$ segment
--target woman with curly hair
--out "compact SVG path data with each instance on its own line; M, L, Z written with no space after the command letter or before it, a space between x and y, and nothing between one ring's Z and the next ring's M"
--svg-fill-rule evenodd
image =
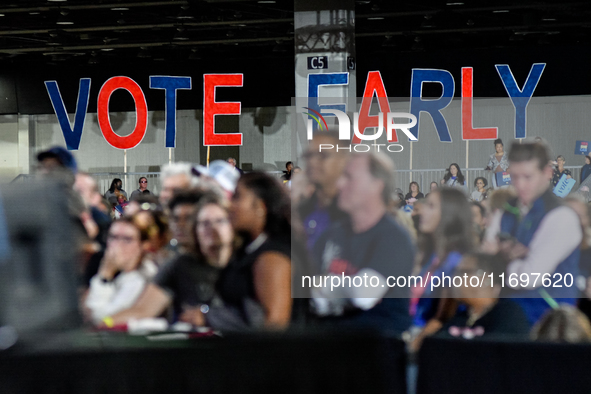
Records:
M486 188L488 185L488 181L483 177L477 177L474 182L474 186L476 190L472 192L471 196L471 200L479 202L484 200L486 197Z

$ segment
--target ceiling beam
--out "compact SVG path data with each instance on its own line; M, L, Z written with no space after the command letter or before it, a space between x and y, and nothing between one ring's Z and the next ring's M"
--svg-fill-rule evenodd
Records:
M104 9L127 7L127 8L146 7L152 7L176 5L188 5L188 0L172 0L170 1L153 1L135 2L100 4L86 4L80 5L68 4L64 4L52 6L25 7L13 8L0 8L0 13L4 14L15 13L41 12L65 10L81 10Z
M388 31L365 33L356 33L355 38L363 37L386 36L420 35L452 33L475 32L513 31L519 31L531 27L526 25L516 25L512 26L475 27L473 27L450 29L409 30L401 31ZM568 23L547 24L541 25L535 25L536 28L547 28L555 30L561 27L576 27L583 26L587 27L591 25L591 22L570 22Z
M197 40L173 42L171 41L131 43L119 44L76 45L65 46L47 47L20 48L6 49L0 48L0 53L9 54L19 54L39 52L56 54L73 51L83 51L107 49L115 49L152 47L175 46L189 46L208 45L227 44L244 43L267 42L273 41L278 42L293 41L293 37L267 37L263 38L234 39L214 40Z
M48 29L34 29L12 30L0 30L0 36L18 35L45 34L58 30L70 33L78 33L89 32L108 31L131 30L139 30L159 28L194 27L208 27L231 26L245 25L272 24L289 23L293 22L293 18L284 18L280 19L263 19L249 20L229 21L207 22L187 22L165 23L146 24L136 25L112 25L74 28Z

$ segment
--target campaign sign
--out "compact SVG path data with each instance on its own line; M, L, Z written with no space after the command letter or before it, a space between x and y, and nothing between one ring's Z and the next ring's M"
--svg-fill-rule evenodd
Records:
M509 173L507 172L499 172L495 174L496 179L498 187L509 185L511 185L511 178Z
M567 179L567 175L563 174L555 187L553 191L555 195L556 195L562 198L566 197L572 189L576 182L574 178Z
M590 154L591 141L576 141L575 152L576 155L583 155L585 156Z

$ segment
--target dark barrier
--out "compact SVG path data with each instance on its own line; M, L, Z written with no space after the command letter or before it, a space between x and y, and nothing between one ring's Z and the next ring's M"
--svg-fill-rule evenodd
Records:
M81 337L69 339L66 346L58 343L42 348L22 348L0 353L0 393L55 393L64 394L107 393L111 394L126 393L306 393L406 393L404 344L399 340L370 335L300 334L234 336L222 338L203 338L181 341L151 341L146 338L104 333L89 339Z
M429 338L424 342L419 355L418 393L472 393L484 394L533 393L589 393L591 389L591 345L572 345L501 341L495 342Z

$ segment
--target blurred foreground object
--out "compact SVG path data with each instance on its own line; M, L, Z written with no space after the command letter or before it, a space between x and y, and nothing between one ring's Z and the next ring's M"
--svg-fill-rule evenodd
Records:
M67 199L63 197L61 184L47 180L37 180L29 183L15 185L1 190L11 251L0 268L0 325L13 328L20 338L36 335L43 332L67 329L77 325L79 321L78 314L76 288L75 258L78 247L77 241L82 230L73 225L67 213Z

